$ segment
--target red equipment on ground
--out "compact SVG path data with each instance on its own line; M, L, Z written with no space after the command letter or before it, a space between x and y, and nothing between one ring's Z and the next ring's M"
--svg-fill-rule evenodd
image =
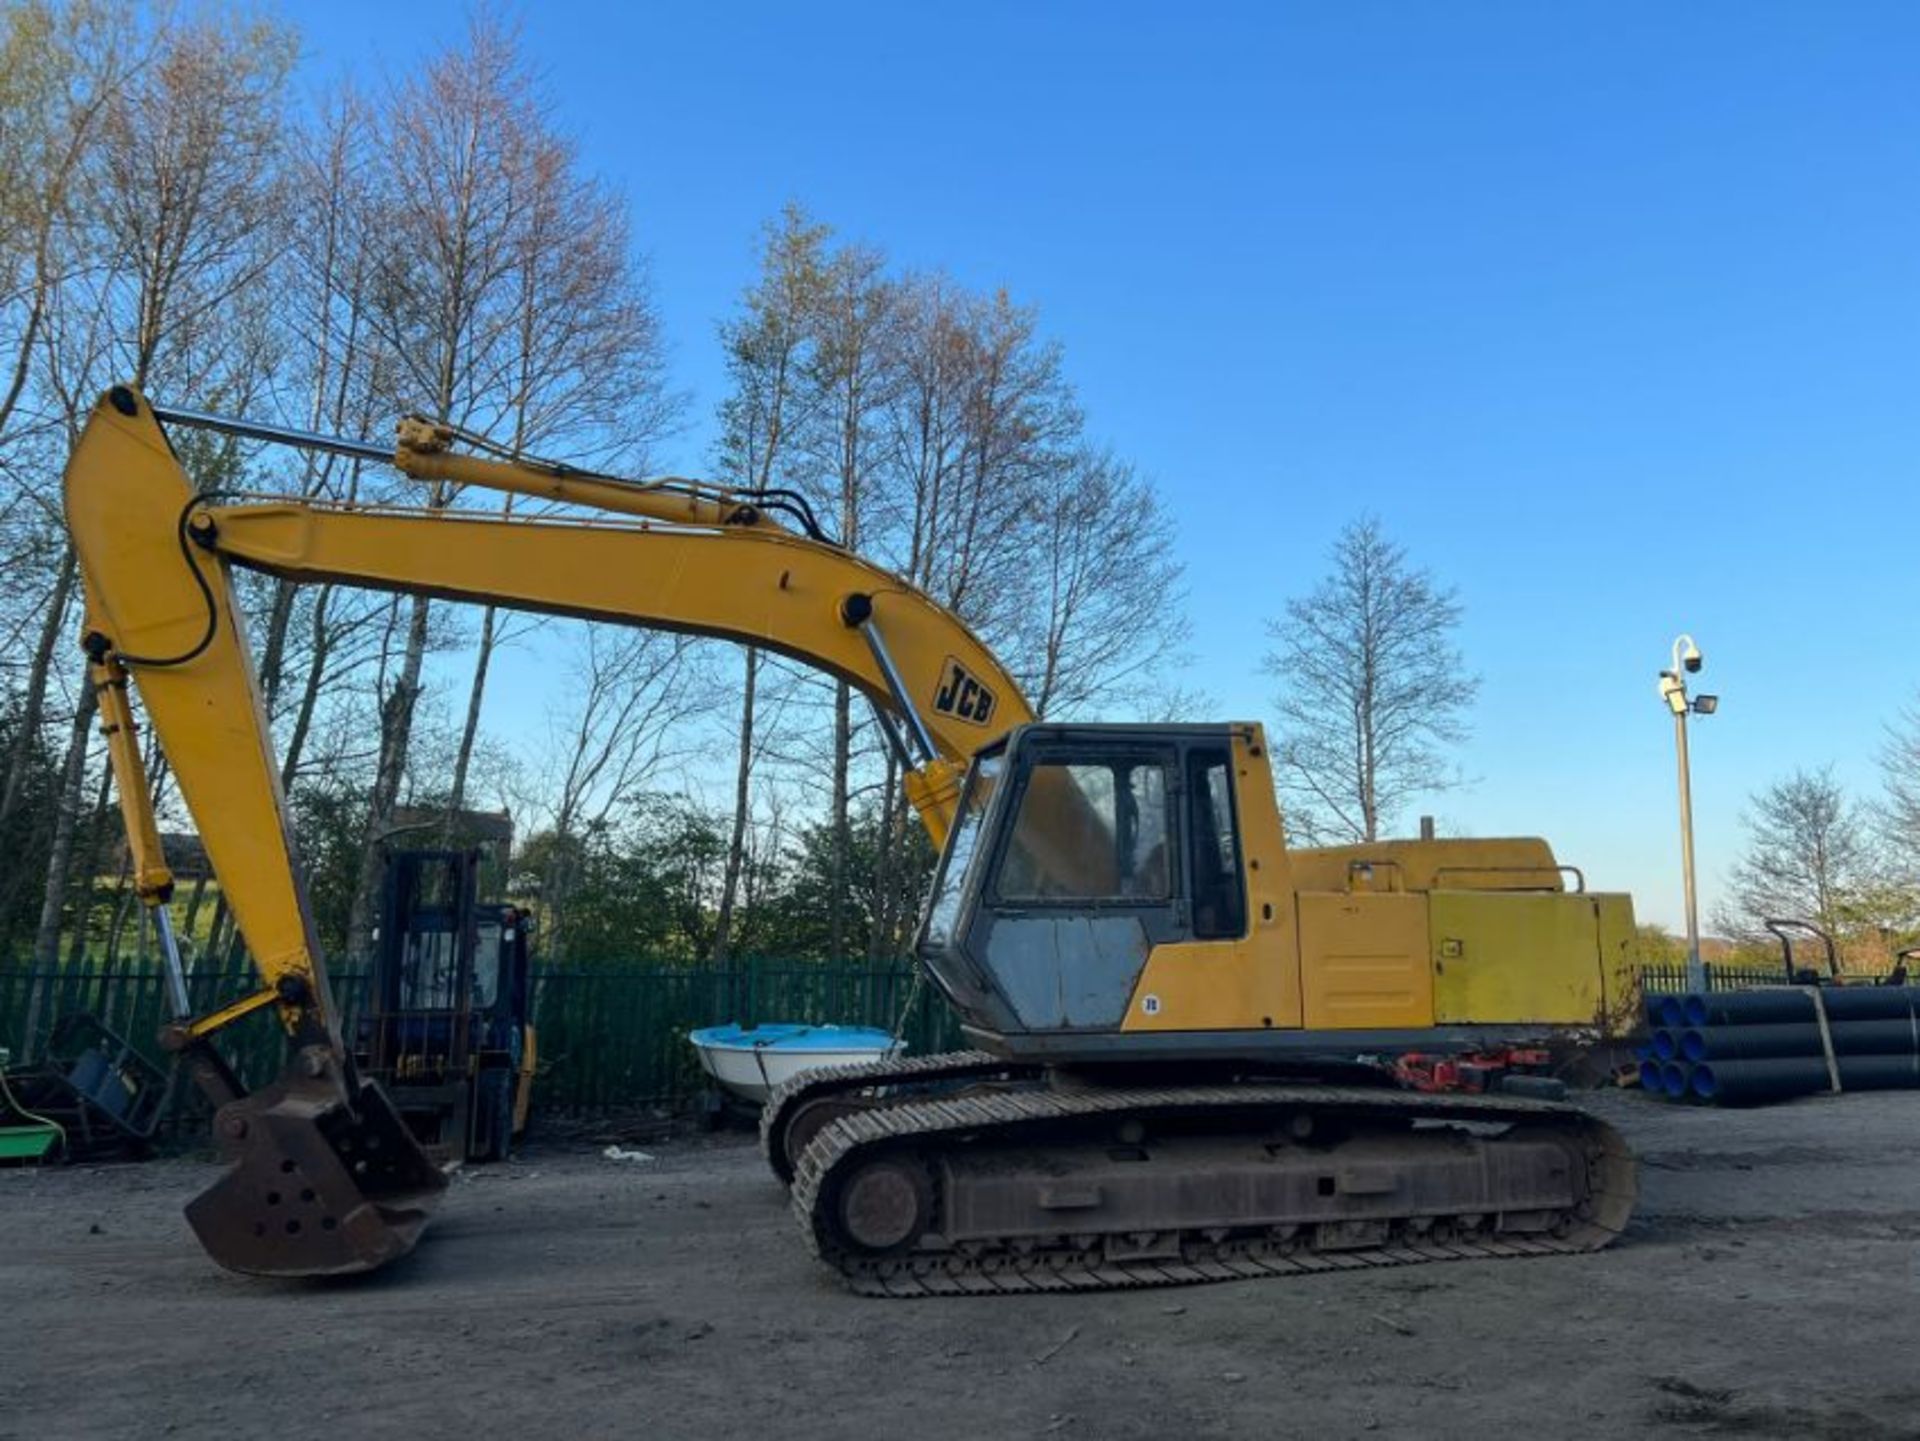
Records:
M1421 1092L1459 1092L1478 1093L1496 1091L1509 1076L1548 1076L1552 1060L1547 1049L1509 1047L1461 1054L1437 1055L1420 1052L1405 1053L1394 1061L1393 1072L1402 1085Z

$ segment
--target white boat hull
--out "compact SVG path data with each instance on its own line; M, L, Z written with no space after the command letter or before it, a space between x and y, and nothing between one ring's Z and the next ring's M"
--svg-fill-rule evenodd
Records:
M805 1071L861 1065L887 1058L902 1049L898 1043L883 1047L863 1046L853 1048L785 1051L776 1046L755 1047L699 1046L695 1048L703 1069L725 1090L749 1101L763 1102L774 1087Z

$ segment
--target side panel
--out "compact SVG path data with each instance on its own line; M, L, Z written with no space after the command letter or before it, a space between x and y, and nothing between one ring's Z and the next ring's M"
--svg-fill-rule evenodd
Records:
M1140 918L1130 914L1103 916L1037 914L996 919L988 943L988 964L1021 1025L1030 1030L1118 1028L1148 952L1147 934Z
M1623 892L1592 895L1598 914L1599 940L1605 1002L1602 1029L1607 1036L1625 1037L1637 1029L1641 1020L1641 992L1639 944L1631 897Z
M1232 732L1235 810L1245 889L1247 935L1238 939L1172 942L1154 947L1127 1008L1123 1031L1174 1031L1298 1029L1302 1022L1300 966L1291 869L1261 727L1236 725Z
M1428 956L1426 897L1394 893L1340 893L1310 892L1299 895L1300 953L1306 1027L1331 1030L1425 1027L1434 1023L1433 979Z
M1597 1025L1604 1008L1597 898L1589 895L1443 891L1431 894L1435 1018L1441 1023L1532 1022L1588 1026Z
M1174 1031L1294 1029L1300 1026L1301 1004L1298 973L1291 937L1276 935L1274 926L1257 923L1254 937L1241 941L1177 943L1155 947L1134 995L1122 1028L1129 1031Z

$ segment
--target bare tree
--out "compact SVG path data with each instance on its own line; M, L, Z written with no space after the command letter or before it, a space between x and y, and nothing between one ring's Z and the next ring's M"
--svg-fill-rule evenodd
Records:
M1000 291L984 297L970 294L939 274L907 275L892 287L888 383L885 387L884 465L873 550L983 633L1030 688L1037 679L1088 681L1104 664L1084 650L1094 612L1105 604L1077 585L1097 551L1137 539L1114 533L1070 537L1068 516L1057 507L1084 448L1080 413L1064 377L1059 348L1040 339L1037 315ZM924 865L893 756L887 755L881 780L869 945L874 955L897 943ZM1143 656L1156 650L1150 634L1138 636ZM1035 562L1045 555L1061 562L1055 571Z
M270 21L231 22L208 18L170 25L158 39L150 61L109 94L102 112L96 270L55 288L81 308L109 318L120 370L141 386L160 379L183 398L211 404L258 384L264 363L262 308L242 303L245 293L258 283L272 250L284 89L293 54L290 32ZM36 949L40 963L52 963L78 838L94 695L82 682L70 732ZM70 431L91 401L57 383ZM108 793L103 783L91 812L97 821ZM84 835L97 836L99 824L89 821ZM231 446L212 449L230 462Z
M649 447L673 426L683 401L666 380L665 346L644 273L635 265L625 202L601 183L581 174L576 145L549 129L527 136L520 219L512 241L513 327L506 345L511 380L502 434L514 453L559 446L572 458L639 471L647 468ZM493 649L502 639L496 607L483 607L474 667L448 802L450 813L462 805ZM512 514L513 498L507 498L502 515ZM541 113L525 123L551 123Z
M1031 594L1026 565L1039 497L1056 470L1081 445L1084 419L1064 374L1061 347L1040 338L1037 313L998 290L988 297L969 297L954 311L932 310L937 364L934 383L958 385L958 448L935 491L923 496L918 481L924 467L915 465L915 504L930 507L912 523L918 572L911 578L997 644L1013 645ZM907 391L917 405L924 381L916 380Z
M943 276L909 274L895 283L889 332L891 377L885 395L884 438L886 546L897 569L915 583L929 589L941 556L937 543L954 495L962 490L961 471L966 453L974 361L980 355L967 326L973 309L967 297ZM902 929L902 920L917 899L911 866L901 864L911 845L911 821L896 757L889 752L882 786L879 853L876 862L874 913L878 918L870 937L870 960L878 960Z
M297 396L297 424L309 431L353 434L366 432L390 405L392 362L370 325L377 220L367 201L368 176L374 162L371 109L364 98L348 86L324 98L314 119L294 137L287 160L289 183L278 312L284 319L282 376ZM333 586L322 587L305 597L310 613L301 627L294 626L301 589L288 580L268 581L256 651L267 712L276 723L291 708L294 731L281 763L289 782L298 769L340 630L366 611L364 606L337 605ZM296 491L308 499L358 499L362 483L363 461L308 451L300 457ZM306 674L293 683L298 660L306 661Z
M747 858L748 831L752 801L752 781L755 759L755 713L760 655L757 647L742 647L743 679L736 746L733 808L714 930L713 958L722 965L729 958L734 928L734 918Z
M151 61L107 104L102 214L114 286L118 289L120 372L144 387L164 363L164 379L180 396L206 404L229 402L259 374L245 319L266 309L241 303L275 257L285 86L295 53L293 32L273 21L202 18L168 26Z
M791 204L762 232L758 278L744 295L740 314L719 327L731 388L720 407L721 435L717 458L723 478L744 488L769 488L794 445L793 432L804 428L819 393L804 391L801 383L814 337L811 322L822 284L822 252L829 232ZM742 693L735 759L734 803L713 943L715 961L728 959L747 860L755 766L764 744L755 726L763 668L758 648L744 648Z
M8 158L0 170L0 443L0 467L9 482L8 536L8 562L25 562L24 573L9 576L4 589L23 604L20 629L34 634L0 792L0 828L5 826L20 803L31 757L40 743L56 646L65 636L77 573L45 485L27 477L57 473L57 447L69 434L56 408L29 417L39 442L23 444L15 426L62 290L97 258L88 241L88 215L97 208L101 141L106 112L138 70L146 45L113 6L24 0L0 13L0 154Z
M727 438L720 456L729 478L755 484L781 477L804 485L850 547L882 559L978 629L1049 708L1117 702L1144 712L1183 632L1170 532L1151 489L1116 458L1089 444L1058 346L1042 338L1037 314L1002 291L973 294L940 274L893 274L875 249L843 243L791 206L768 232L760 281L747 293L741 317L724 330L735 385L721 412ZM754 737L765 713L757 694L747 697L739 739L734 833L722 904L730 916L750 829L749 768L762 758L824 799L823 944L834 952L847 948L855 915L873 920L866 932L871 953L896 944L925 860L912 846L898 762L860 720L846 686L804 682L795 711L821 715L831 733L827 749L768 747ZM858 896L852 894L855 814L874 853L861 859ZM756 689L766 683L763 667L748 672Z
M664 346L643 271L634 260L625 211L615 194L581 173L576 146L554 126L550 106L511 29L484 17L474 20L462 44L440 55L394 93L387 107L383 170L377 184L380 245L373 319L408 402L513 452L558 446L572 459L636 466L669 425L679 403L665 383ZM415 596L408 605L404 640L380 709L381 746L349 935L357 947L367 936L379 870L378 839L402 790L429 639L429 600ZM451 812L464 803L494 648L503 640L497 610L480 611L479 643L446 786L433 788ZM428 502L437 508L457 502L451 487L435 485Z
M887 399L895 291L886 277L884 256L869 248L850 244L832 252L824 265L810 322L814 340L804 368L806 388L813 398L802 444L809 462L802 477L837 515L840 542L852 551L864 544L864 522L879 503L877 469L882 431L879 414ZM829 948L838 957L846 948L851 849L850 804L854 750L852 691L845 681L834 683L829 815L832 838L829 901Z
M1088 715L1102 706L1137 714L1152 704L1157 679L1185 642L1188 630L1181 589L1181 567L1173 555L1173 526L1154 491L1109 452L1081 450L1049 474L1037 500L1030 574L1037 592L1019 646L1023 684L1037 716Z
M1842 939L1862 918L1860 905L1874 890L1879 872L1868 816L1827 768L1795 771L1751 796L1742 820L1746 846L1727 876L1728 897L1716 911L1715 923L1738 937L1764 940L1763 920L1777 918L1808 920Z
M501 343L511 333L513 240L520 200L513 181L525 162L522 120L529 104L527 79L509 34L482 19L472 24L464 44L438 55L389 97L382 149L387 168L377 177L379 252L373 322L398 369L397 383L416 407L465 427L486 430L505 392ZM379 879L381 841L402 791L429 637L429 598L415 595L408 603L400 658L379 703L380 750L369 803L360 874L349 918L349 947L357 951L367 943ZM436 482L428 498L436 509L452 502L451 490Z
M79 667L55 664L56 648L72 637L66 620L78 577L71 548L58 528L58 504L46 478L59 472L51 462L40 475L28 480L29 471L13 477L39 536L60 535L48 548L58 550L58 573L45 599L23 704L23 724L17 727L9 758L7 792L17 806L26 786L27 770L48 726L59 726L65 754L43 823L48 839L48 863L39 877L43 919L51 902L56 923L64 905L76 835L80 833L88 750L95 698ZM99 287L61 280L50 293L40 339L39 382L45 393L41 407L51 418L57 445L70 449L102 375L112 335L112 318ZM9 915L30 879L24 869L0 875L0 894ZM16 454L21 448L21 431L17 428L7 447Z
M1443 751L1466 738L1465 714L1478 690L1478 679L1467 672L1453 639L1462 612L1455 590L1441 587L1429 571L1411 566L1403 549L1388 539L1377 519L1367 516L1346 526L1332 550L1333 571L1310 595L1287 602L1285 618L1268 623L1275 647L1266 658L1266 671L1280 678L1277 783L1295 803L1294 825L1307 837L1367 841L1377 840L1411 797L1457 784Z
M114 5L21 0L0 14L0 154L9 158L0 172L0 437L4 437L27 388L36 349L57 284L94 259L83 239L100 166L100 142L107 110L139 70L147 43Z
M898 320L892 332L894 381L890 390L887 422L888 464L896 512L891 540L895 567L912 581L932 591L936 563L935 539L949 508L966 449L970 379L977 350L968 332L969 299L948 279L937 275L909 275L900 282L895 307Z
M680 752L682 727L712 704L711 686L697 668L696 643L669 634L583 625L583 643L569 692L576 699L568 713L555 717L548 778L537 794L525 797L521 809L542 816L552 838L546 874L541 878L547 952L553 959L564 955L566 905L576 880L581 848L608 826L610 817Z
M1883 798L1878 808L1877 820L1893 864L1909 883L1920 885L1920 702L1905 707L1889 727L1879 757L1883 783Z

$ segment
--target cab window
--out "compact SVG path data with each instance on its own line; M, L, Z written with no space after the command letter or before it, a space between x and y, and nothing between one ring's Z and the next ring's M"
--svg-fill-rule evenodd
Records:
M962 797L961 807L950 832L927 913L925 935L928 945L944 946L952 942L966 896L967 879L982 830L985 816L1006 768L1004 752L992 752L976 758Z
M1172 867L1169 854L1169 785L1166 765L1160 759L1116 758L1106 760L1036 761L1027 773L1014 824L999 870L996 889L1000 899L1017 902L1166 902L1172 895Z
M1190 872L1193 886L1192 929L1195 939L1235 938L1245 933L1245 906L1234 803L1230 754L1223 748L1196 748L1187 754L1188 829L1191 852Z

